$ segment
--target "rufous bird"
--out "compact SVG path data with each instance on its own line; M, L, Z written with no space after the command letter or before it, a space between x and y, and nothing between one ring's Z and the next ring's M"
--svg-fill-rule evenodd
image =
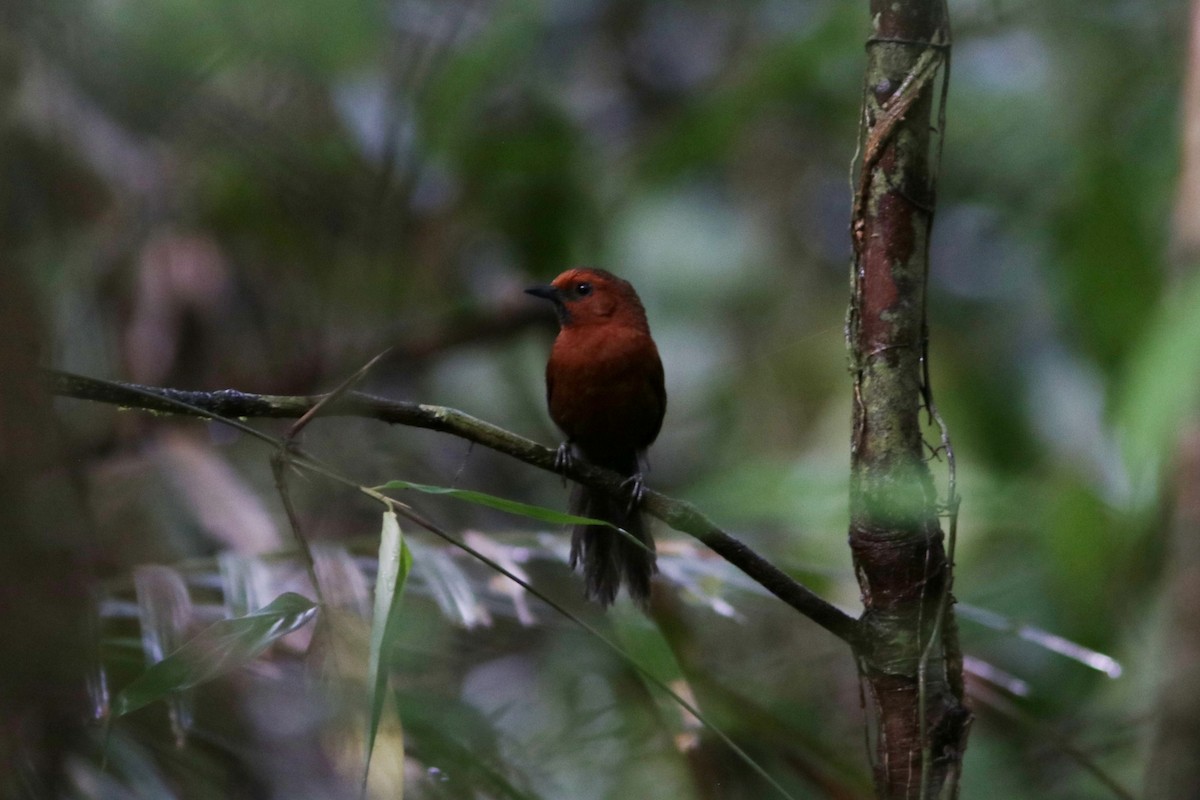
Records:
M642 607L648 606L652 575L657 571L653 539L644 526L639 507L644 485L641 468L645 452L660 432L667 404L663 368L640 298L630 283L601 269L573 269L560 274L551 284L526 289L531 294L553 302L560 326L546 367L546 390L550 416L566 437L555 462L561 466L575 455L627 477L628 497L615 496L580 485L575 488L571 503L572 514L604 520L625 530L645 546L639 546L608 526L578 525L572 532L570 567L582 564L586 596L609 606L623 582L630 597Z

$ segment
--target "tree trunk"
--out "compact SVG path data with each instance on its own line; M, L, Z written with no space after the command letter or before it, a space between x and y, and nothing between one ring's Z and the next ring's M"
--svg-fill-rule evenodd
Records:
M948 25L943 0L870 0L874 32L868 43L868 61L863 106L862 164L852 222L855 255L848 334L854 377L854 409L851 463L850 545L864 605L861 635L855 648L874 735L874 771L879 798L955 797L971 714L964 706L961 659L949 593L951 568L944 548L937 491L925 460L921 407L936 417L924 372L926 343L925 300L937 160L932 132L934 110L942 108L949 51ZM942 450L953 470L948 438L943 435ZM955 503L952 484L947 504L953 513Z
M81 566L80 548L85 544L73 487L65 474L51 402L37 368L40 338L32 303L16 269L6 263L0 271L0 371L0 521L4 541L4 554L0 561L0 640L8 650L0 676L0 797L58 797L64 757L82 735L87 719L86 678L90 659L96 657L89 632L91 578Z

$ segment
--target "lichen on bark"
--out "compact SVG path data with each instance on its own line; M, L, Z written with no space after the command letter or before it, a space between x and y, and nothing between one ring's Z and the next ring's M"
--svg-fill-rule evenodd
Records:
M856 653L876 724L874 761L878 796L892 798L955 796L970 717L963 703L961 663L949 593L951 568L945 551L937 492L925 458L921 410L929 407L931 396L925 383L926 325L925 313L929 237L935 198L936 154L932 132L938 74L944 78L950 48L942 0L872 1L875 30L869 42L863 109L862 166L854 203L852 295L847 331L854 381L854 411L851 466L850 543L864 607Z

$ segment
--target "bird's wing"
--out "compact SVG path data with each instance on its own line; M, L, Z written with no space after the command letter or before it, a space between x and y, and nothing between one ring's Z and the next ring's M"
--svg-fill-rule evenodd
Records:
M667 398L665 386L665 378L661 360L654 358L653 369L650 382L654 398L657 404L657 422L650 437L651 442L656 438L660 430L665 414L667 403Z

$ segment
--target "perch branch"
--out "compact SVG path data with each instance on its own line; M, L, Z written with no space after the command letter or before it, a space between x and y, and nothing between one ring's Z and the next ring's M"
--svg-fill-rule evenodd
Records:
M613 493L620 491L623 477L611 471L593 466L578 459L561 472L554 466L556 451L453 408L386 399L357 392L347 392L322 406L320 416L359 417L450 434L583 484ZM184 403L205 412L235 419L263 418L300 419L326 396L285 396L252 394L234 390L190 391L106 381L48 369L45 374L49 391L58 396L170 414L188 414L176 403ZM798 582L736 538L720 529L692 505L647 489L642 508L680 532L691 535L784 602L848 644L856 643L858 631L857 621Z

